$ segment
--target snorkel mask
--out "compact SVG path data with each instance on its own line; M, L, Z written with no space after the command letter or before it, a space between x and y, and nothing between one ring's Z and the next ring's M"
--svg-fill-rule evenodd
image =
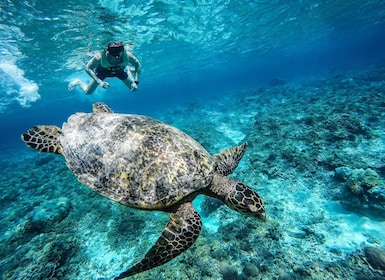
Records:
M122 42L112 42L107 45L107 49L108 53L109 53L117 59L120 57L124 50L124 47Z

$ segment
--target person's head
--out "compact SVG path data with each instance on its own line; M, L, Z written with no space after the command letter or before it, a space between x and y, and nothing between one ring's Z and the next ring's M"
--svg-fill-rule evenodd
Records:
M124 50L124 46L122 42L112 42L107 45L107 52L112 55L115 59L118 59L122 54Z

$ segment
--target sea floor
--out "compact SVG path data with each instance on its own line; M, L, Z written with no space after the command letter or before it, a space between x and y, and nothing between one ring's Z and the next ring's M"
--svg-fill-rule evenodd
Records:
M249 145L245 156L232 176L253 187L265 199L267 220L263 222L236 213L215 200L200 195L194 203L203 218L203 229L197 241L187 252L165 265L132 277L134 279L377 279L385 278L385 94L385 68L373 68L359 73L345 73L326 80L319 80L300 84L272 83L269 87L254 89L228 94L219 100L175 108L159 114L158 118L183 130L197 140L212 154L246 141ZM2 175L0 189L0 279L109 279L123 271L142 257L157 238L168 219L168 214L130 209L98 195L79 183L67 168L62 157L40 153L26 148L16 152L11 159L1 160Z

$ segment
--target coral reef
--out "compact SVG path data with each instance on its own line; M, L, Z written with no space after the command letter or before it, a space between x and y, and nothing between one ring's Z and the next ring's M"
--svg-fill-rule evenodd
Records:
M351 169L348 167L339 167L335 169L335 177L342 182L346 187L346 193L343 194L343 204L351 208L360 209L376 209L382 212L385 208L385 186L383 181L377 172L370 168L364 169Z
M218 200L209 197L205 197L201 205L201 211L202 209L201 215L205 217L209 216L210 214L214 212L220 207L224 204Z
M248 150L233 176L256 189L266 201L267 221L263 223L236 213L214 199L197 197L195 203L203 218L203 229L196 243L185 253L165 265L132 277L132 279L197 279L201 280L240 279L385 279L383 239L385 210L385 136L383 132L385 125L385 101L383 93L385 86L385 68L376 68L360 73L339 74L330 79L314 81L304 84L274 83L274 87L246 90L215 100L161 112L156 117L182 129L196 139L213 154L224 149L248 141ZM46 156L24 149L0 160L3 172L0 187L0 270L2 279L106 279L118 274L142 257L158 237L169 217L167 213L141 211L125 207L98 195L80 184L66 167L62 157Z
M64 197L60 197L48 201L44 201L39 205L34 207L34 209L28 214L25 222L22 226L22 230L27 233L44 233L49 232L53 229L59 225L56 225L67 217L71 208L71 206L68 198Z

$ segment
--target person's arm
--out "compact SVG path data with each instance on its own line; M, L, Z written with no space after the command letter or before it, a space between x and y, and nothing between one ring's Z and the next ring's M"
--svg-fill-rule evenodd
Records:
M139 82L139 78L141 69L141 65L139 61L132 53L128 52L127 53L128 59L130 64L134 66L135 70L134 71L134 75L133 77L131 71L128 71L128 74L131 81L136 83L137 85Z
M100 63L101 57L100 53L98 53L86 64L85 69L85 70L90 77L97 82L100 86L104 88L108 88L109 86L109 84L103 81L96 76L96 74L93 69L95 69Z

